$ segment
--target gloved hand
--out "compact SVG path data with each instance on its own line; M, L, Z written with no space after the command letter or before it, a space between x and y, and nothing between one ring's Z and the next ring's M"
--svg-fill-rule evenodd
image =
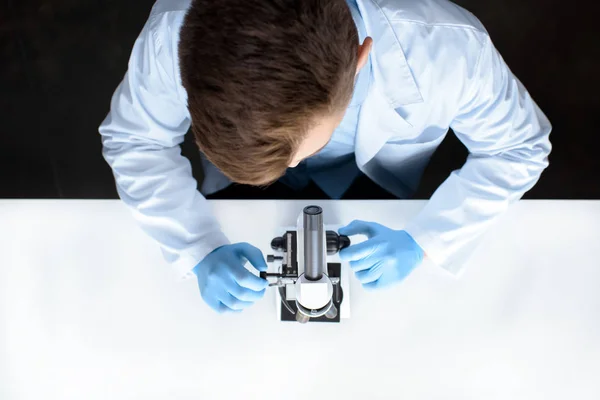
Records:
M416 267L423 261L424 252L420 247L406 231L391 229L376 223L355 220L345 227L339 229L340 234L349 236L359 234L366 235L368 240L351 246L340 251L340 259L348 261L357 278L365 288L372 289L385 287L402 280Z
M267 271L267 266L261 251L257 248L247 243L238 243L230 245L225 245L216 249L208 255L194 268L194 272L197 276L201 296L210 307L219 313L232 312L240 312L264 296L265 289L268 285L268 281L255 275L244 266L247 260L257 271Z

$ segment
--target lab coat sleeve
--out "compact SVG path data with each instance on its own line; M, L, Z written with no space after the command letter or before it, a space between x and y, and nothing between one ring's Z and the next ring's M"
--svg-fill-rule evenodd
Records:
M407 231L423 249L433 262L455 275L461 272L465 262L484 233L494 221L535 184L548 164L548 158L551 148L549 136L552 126L522 85L513 75L486 35L477 58L467 73L465 88L458 112L451 126L457 136L469 151L468 159L461 169L453 172L437 190L418 216L405 227Z
M128 71L112 97L110 112L99 128L102 138L104 158L112 168L119 197L133 212L134 217L145 232L159 243L165 258L182 278L190 277L192 268L216 247L229 243L211 212L207 201L197 190L197 184L192 175L190 163L181 153L180 146L190 125L186 101L181 99L177 85L177 61L168 43L159 41L150 19L135 43L128 66Z

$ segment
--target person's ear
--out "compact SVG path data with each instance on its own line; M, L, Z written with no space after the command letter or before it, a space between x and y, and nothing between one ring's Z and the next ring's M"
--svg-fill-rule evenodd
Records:
M357 75L367 62L368 58L370 52L372 47L373 41L371 37L366 37L362 45L359 45L358 50L358 58L356 74Z

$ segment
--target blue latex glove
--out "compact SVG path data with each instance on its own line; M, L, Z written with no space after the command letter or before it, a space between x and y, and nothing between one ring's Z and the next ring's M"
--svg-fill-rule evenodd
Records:
M358 280L368 289L382 288L401 281L416 267L423 261L424 253L420 247L406 231L391 229L376 223L355 220L345 227L339 229L340 234L349 236L360 234L367 236L368 240L341 250L339 254L342 260L348 261Z
M210 307L219 313L232 312L240 312L264 296L265 289L268 285L268 281L255 275L244 266L248 260L257 271L267 271L267 266L261 251L247 242L221 246L209 254L194 268L194 272L197 276L201 297Z

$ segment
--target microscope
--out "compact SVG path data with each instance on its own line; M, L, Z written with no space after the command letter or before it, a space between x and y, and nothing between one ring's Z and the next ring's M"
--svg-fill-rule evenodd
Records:
M271 243L271 247L276 254L267 256L267 262L272 263L280 261L281 265L277 273L261 272L260 277L269 280L269 286L277 287L282 306L279 317L281 321L297 321L304 324L310 321L317 322L340 322L340 309L344 296L341 279L342 275L341 263L327 263L327 255L334 255L340 250L350 245L350 239L331 230L325 231L322 207L311 205L304 208L298 219L296 229L287 230L282 236L274 238Z

